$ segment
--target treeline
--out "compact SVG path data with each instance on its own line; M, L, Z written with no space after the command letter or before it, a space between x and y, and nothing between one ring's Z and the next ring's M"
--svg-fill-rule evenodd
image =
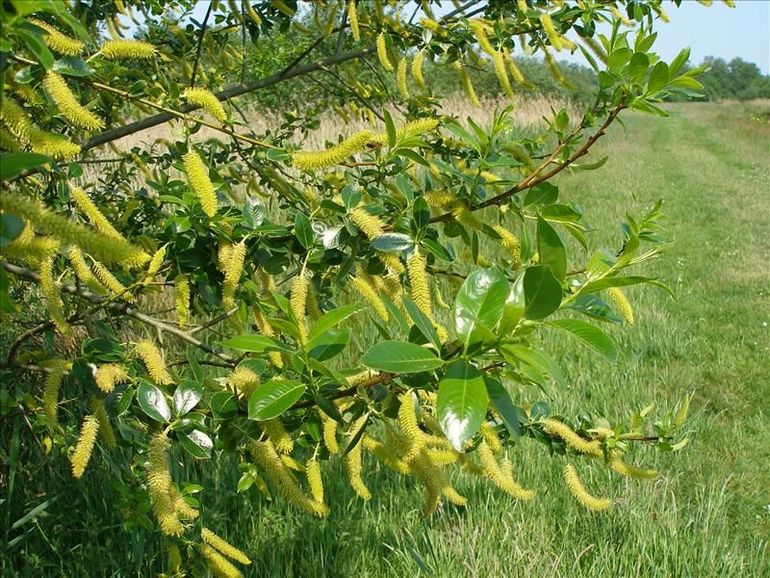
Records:
M766 99L770 98L770 75L763 74L757 65L739 58L735 58L728 62L720 58L706 57L703 63L709 66L709 70L699 78L704 87L703 94L707 100L719 100L730 99L739 100Z

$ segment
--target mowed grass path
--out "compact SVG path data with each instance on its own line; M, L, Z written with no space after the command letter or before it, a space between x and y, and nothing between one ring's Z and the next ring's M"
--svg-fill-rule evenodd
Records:
M582 411L609 417L626 416L654 401L661 411L670 410L686 393L695 392L689 422L689 445L679 454L661 454L638 447L629 461L661 471L654 482L628 481L583 460L572 459L592 493L622 499L607 513L591 514L582 509L565 490L560 472L566 458L548 456L543 446L527 439L510 452L519 482L539 493L531 503L517 503L482 481L457 473L453 482L471 501L466 510L449 507L427 520L422 517L423 493L419 485L367 462L363 474L375 497L367 504L355 498L338 463L325 472L331 517L320 521L296 512L278 499L269 504L254 491L233 495L239 475L235 464L206 462L177 477L193 481L203 476L202 515L206 525L246 551L255 563L247 569L251 576L492 577L643 577L770 576L770 410L770 270L770 125L754 120L745 106L701 104L672 106L669 120L630 114L601 141L592 159L608 153L611 161L598 171L561 177L562 199L582 204L596 232L594 246L618 247L622 214L630 206L637 215L663 197L673 249L647 269L672 287L677 299L656 288L628 290L638 322L614 332L624 354L614 367L560 335L546 334L549 349L569 375L569 391L550 390L554 411L571 417ZM167 559L161 541L149 530L124 531L109 480L113 474L101 458L81 483L71 481L64 460L56 478L62 480L47 497L59 494L34 533L20 546L29 575L149 576L162 569ZM522 402L534 402L543 396L534 389L521 392Z

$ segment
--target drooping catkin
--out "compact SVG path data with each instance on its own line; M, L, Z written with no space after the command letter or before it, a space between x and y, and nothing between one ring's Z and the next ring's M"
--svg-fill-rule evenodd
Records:
M236 567L217 551L206 544L199 545L201 553L206 560L211 571L219 578L243 578L242 574Z
M361 477L362 469L362 443L360 438L355 446L345 455L345 467L349 482L355 493L361 498L367 502L373 496ZM351 438L355 436L360 429L365 426L368 418L368 414L364 414L356 420L351 428Z
M246 253L246 246L244 240L232 246L224 271L224 279L222 291L222 302L225 310L229 310L236 307L235 294L238 287L243 270Z
M356 42L360 41L360 31L357 11L356 6L356 0L349 0L347 4L347 14L349 25L350 23L351 34L353 38Z
M180 519L181 520L195 520L199 515L199 511L191 506L185 499L185 497L177 491L175 486L172 484L169 491L169 496L175 512Z
M298 151L292 154L292 161L294 165L303 170L311 170L323 168L338 164L350 156L363 150L367 143L372 140L373 135L369 130L364 130L352 135L338 144L327 149L315 151Z
M409 93L407 81L407 58L404 56L398 61L396 75L398 89L400 94L403 99L409 99Z
M497 224L492 227L497 234L501 237L499 241L502 247L506 249L513 269L518 269L521 265L521 256L519 239L507 229L501 225Z
M150 59L155 57L156 53L156 47L146 41L118 39L116 40L109 40L102 45L99 52L102 56L108 59Z
M411 472L410 466L397 455L393 448L382 443L365 433L362 438L363 448L378 458L384 465L397 472L403 474L407 474Z
M0 197L0 208L31 222L36 229L46 231L63 243L78 245L88 253L107 263L120 263L133 266L146 262L150 257L143 251L125 241L121 241L96 232L50 211L37 201L30 200L14 193L4 192Z
M77 56L81 54L84 48L84 42L72 38L64 34L52 25L35 18L27 18L27 22L45 31L43 38L47 46L57 53L66 56Z
M376 49L379 62L385 71L392 72L394 68L388 54L386 39L384 33L380 33L376 39Z
M480 431L482 437L494 454L498 454L502 449L502 444L493 426L492 426L486 421L481 424Z
M377 217L372 215L362 208L359 207L352 210L349 214L350 218L353 222L364 234L370 240L374 239L382 234L384 229L384 223Z
M260 309L254 306L253 310L255 323L260 333L267 337L272 337L275 335L275 331L268 320ZM279 369L283 367L283 359L279 351L270 351L268 354L268 358L273 365Z
M506 68L504 55L502 51L496 51L492 56L495 72L502 88L507 97L512 98L514 95L510 82Z
M330 454L336 454L340 452L340 448L337 439L337 421L333 419L321 410L319 410L319 414L322 424L322 436L325 445Z
M70 89L64 79L56 72L49 70L46 74L43 80L43 85L46 91L57 106L62 115L74 126L90 130L98 130L103 128L104 124L103 120L93 113L82 106Z
M407 261L407 269L410 285L410 294L412 299L420 310L430 319L433 320L433 312L430 291L425 259L416 247Z
M497 52L490 42L487 33L487 24L481 20L477 19L473 19L469 21L469 26L476 39L480 49L484 52L492 56Z
M612 504L612 500L604 498L598 498L588 493L580 479L575 469L570 463L564 466L563 475L565 482L570 492L578 502L588 509L594 511L601 511L609 508Z
M481 465L485 476L496 486L515 498L522 500L531 500L534 496L534 492L525 489L515 482L509 472L504 471L497 462L492 450L485 440L478 447L478 452Z
M167 369L163 355L159 348L152 342L148 340L142 340L136 346L136 352L146 367L149 374L153 381L159 385L169 385L174 383L174 379Z
M70 197L75 204L88 218L90 224L103 234L121 240L125 240L123 236L118 232L90 198L83 189L77 187L70 189Z
M84 420L76 446L70 459L73 477L77 479L82 477L90 460L99 430L99 422L94 415L89 415Z
M429 516L435 511L442 497L446 497L451 502L459 506L465 506L467 503L467 499L461 495L452 487L441 468L431 457L429 451L425 448L421 448L409 462L411 467L419 480L422 482L426 489L426 498L425 515Z
M481 104L476 93L469 74L463 65L458 61L453 64L453 66L460 76L463 89L471 104L475 107L481 107Z
M603 453L601 443L597 440L589 441L584 439L575 432L567 425L562 422L551 418L542 421L543 429L548 434L558 437L563 441L571 448L580 453L597 457L602 457Z
M50 371L46 377L44 383L44 390L42 400L43 411L50 429L58 425L58 410L59 392L63 378L69 367L69 362L60 359L54 361L49 367Z
M300 274L296 276L291 287L290 298L290 307L298 326L300 337L300 341L304 343L306 336L306 327L305 323L306 305L308 292L309 280L304 270Z
M184 168L190 188L195 193L199 200L204 213L211 219L215 216L217 209L217 198L216 191L212 182L209 177L209 172L201 157L196 151L191 149L183 157Z
M363 272L359 272L352 280L352 284L357 291L369 304L378 316L385 322L389 321L389 316L387 308L380 297L374 289L371 280Z
M653 479L657 477L658 473L656 470L652 470L640 468L627 463L622 460L616 455L611 454L610 459L610 465L613 470L622 476L640 479Z
M252 392L259 387L261 381L259 376L252 370L244 366L239 366L232 372L228 378L228 381L232 390L244 398L249 398Z
M68 257L73 268L75 275L79 282L84 284L95 293L100 294L105 293L105 289L93 274L83 255L79 247L73 245L69 247L68 253Z
M175 309L177 318L177 322L180 328L184 328L187 324L189 320L190 308L189 309L190 299L190 288L188 278L183 275L178 275L175 280Z
M201 537L204 542L218 551L222 554L242 564L247 565L251 564L251 561L246 554L223 539L210 530L204 527L201 531Z
M94 379L97 386L100 390L107 394L112 392L117 384L124 382L129 380L129 375L122 365L115 363L110 363L99 365L94 372Z
M398 422L402 432L409 445L408 452L403 458L407 462L418 453L420 449L424 444L424 435L419 427L412 394L408 392L398 396L400 404L398 412Z
M618 287L610 287L607 291L609 297L616 309L621 315L627 324L633 324L635 320L633 308L629 300L623 291Z
M193 88L191 87L184 90L181 96L192 104L203 108L215 118L221 122L227 121L227 114L221 102L213 93L206 89L200 88Z
M54 278L53 265L54 267L54 256L50 255L41 262L39 271L41 291L47 303L49 314L57 330L66 335L72 334L72 329L66 319L64 311L64 305L59 287Z
M294 448L294 441L285 428L280 418L274 418L259 423L278 453L283 454L291 454Z
M324 504L324 490L320 464L315 458L310 458L306 463L305 469L306 477L311 498L316 502L320 504Z
M99 398L95 397L92 400L92 404L93 415L99 423L99 432L106 448L111 449L115 449L117 446L117 441L114 430L112 427L105 409L103 400Z
M142 283L144 287L150 284L159 271L165 260L167 245L163 245L153 254L149 263L147 272Z
M94 261L92 267L93 272L97 279L115 296L119 296L127 302L134 302L134 295L99 261Z
M171 496L172 481L169 460L170 441L163 432L154 435L150 442L147 454L147 486L152 509L164 535L178 536L183 532L184 528L179 518Z

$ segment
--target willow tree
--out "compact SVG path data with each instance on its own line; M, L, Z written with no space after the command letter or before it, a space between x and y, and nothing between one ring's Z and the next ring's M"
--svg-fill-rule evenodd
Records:
M579 418L559 415L558 394L570 375L542 350L544 342L560 331L614 361L618 349L601 325L632 323L635 314L623 288L657 282L642 271L664 249L657 205L644 214L626 216L619 245L592 252L579 206L560 200L556 176L575 167L601 170L602 160L582 160L626 109L665 117L659 104L668 94L698 91L697 70L686 68L687 49L668 63L653 52L656 21L666 18L659 0L630 0L418 2L378 1L211 1L203 19L191 18L192 0L91 2L3 1L1 142L2 156L1 300L3 320L18 328L2 365L4 389L13 398L28 371L41 376L21 411L46 433L53 456L71 460L73 477L88 476L94 446L122 447L127 477L134 478L173 554L181 544L192 545L219 575L239 575L232 562L249 564L248 556L207 530L197 500L183 493L171 459L204 460L225 452L238 458L245 473L238 487L274 491L308 515L326 516L331 509L322 492L327 461L343 461L352 490L365 501L371 498L361 454L366 452L402 476L415 476L425 488L427 516L444 501L465 508L468 500L449 482L452 467L485 477L496 490L530 501L543 489L517 484L514 468L518 446L533 440L563 465L565 487L588 510L604 510L614 503L582 484L579 470L608 467L621 476L650 479L657 475L625 457L633 445L672 452L687 443L678 433L687 413L687 400L651 424L645 409L627 421L614 416ZM539 135L521 133L511 113L529 85L516 64L522 53L542 58L556 81L567 83L556 58L565 51L582 55L598 79L592 103L578 119L556 110ZM493 70L509 106L496 111L489 126L444 115L427 71L448 67L475 106L474 69ZM253 130L241 104L257 94L284 94L312 85L318 99L276 116L275 125L261 133ZM342 115L357 115L365 130L342 133L318 151L303 145L330 104ZM143 131L174 120L182 137L149 138ZM25 304L43 301L47 317L30 327ZM537 401L536 389L555 384L552 404ZM278 38L292 29L298 42L277 45ZM99 166L98 179L84 178L85 165ZM116 140L138 134L130 149Z

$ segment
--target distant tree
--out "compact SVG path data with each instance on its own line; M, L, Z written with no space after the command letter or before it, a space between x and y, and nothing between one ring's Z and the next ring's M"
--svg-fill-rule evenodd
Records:
M728 63L723 59L710 56L705 58L704 63L710 69L700 78L704 88L703 93L708 100L734 99L745 100L760 98L770 98L770 75L763 75L757 65L739 58L735 58Z

